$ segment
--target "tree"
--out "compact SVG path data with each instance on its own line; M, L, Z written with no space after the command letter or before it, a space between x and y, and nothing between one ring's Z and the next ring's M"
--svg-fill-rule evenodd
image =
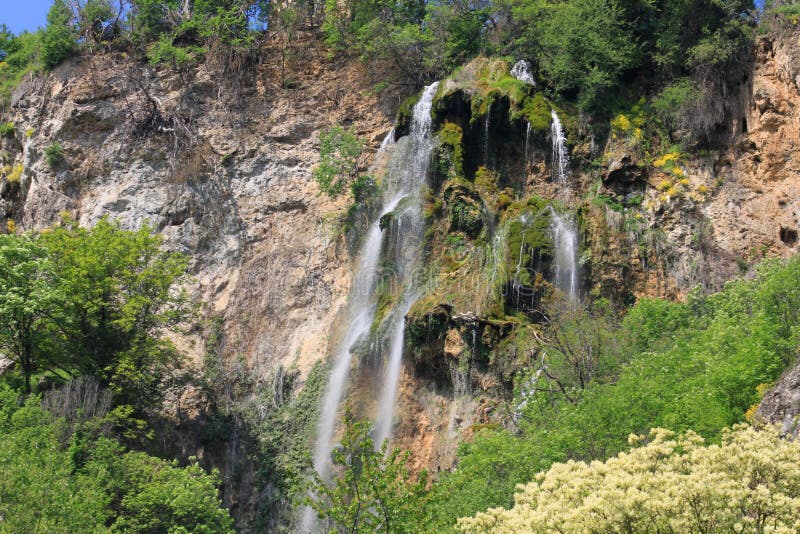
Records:
M215 471L208 474L195 462L185 467L138 452L125 450L117 441L102 437L85 438L92 433L78 430L70 436L65 432L66 422L41 408L38 397L33 395L20 407L17 392L0 383L0 513L4 532L46 532L50 533L95 532L151 532L229 534L233 532L233 522L227 511L221 507L218 494L219 474ZM78 423L88 427L92 421Z
M51 70L67 58L74 54L76 47L76 31L73 25L73 14L72 10L65 0L54 0L47 16L47 24L42 35L42 59L45 67Z
M0 236L0 346L8 357L17 363L23 374L26 392L31 393L31 378L34 373L44 369L59 373L64 369L53 353L54 345L50 336L53 325L64 298L55 285L55 273L47 255L47 251L29 237L6 234Z
M310 504L321 518L328 518L339 532L359 533L390 532L413 532L419 523L419 513L426 498L427 475L423 470L414 481L407 466L409 454L396 448L389 450L387 439L377 451L370 435L370 425L366 422L356 422L349 411L344 415L345 432L339 448L333 452L333 465L343 471L333 482L329 483L316 476L310 490Z
M47 252L57 277L54 284L64 299L59 321L57 342L61 344L61 352L77 374L86 374L98 377L106 387L110 385L120 400L128 401L136 407L154 401L159 392L159 382L166 365L178 359L170 343L161 339L162 328L175 324L187 315L186 294L173 288L185 273L186 257L161 249L162 239L148 224L135 231L123 230L118 223L103 218L91 229L83 228L67 218L62 225L40 236L37 241Z
M556 464L517 493L514 508L492 510L459 520L459 528L466 533L567 532L796 532L800 525L800 444L782 439L774 429L759 431L743 425L725 432L720 445L705 445L702 438L690 431L678 437L665 429L653 429L650 443L603 462ZM634 443L643 437L631 436Z
M335 126L320 133L320 162L313 172L314 177L322 191L332 197L339 196L356 177L358 173L358 162L363 150L363 142L351 130L346 130L340 126Z

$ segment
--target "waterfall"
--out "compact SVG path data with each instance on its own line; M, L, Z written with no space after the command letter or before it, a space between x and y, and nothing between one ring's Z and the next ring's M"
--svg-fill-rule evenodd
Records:
M425 182L431 153L434 143L431 134L431 106L439 81L427 87L414 109L408 153L395 152L388 165L386 181L403 190L408 201L404 202L403 211L396 215L397 224L403 228L394 242L393 256L396 260L396 286L402 293L400 303L388 318L389 350L379 402L375 433L375 443L378 448L384 440L391 438L392 433L394 409L396 402L404 346L405 316L416 298L415 275L414 268L419 260L424 232L421 189Z
M396 288L403 294L402 303L387 320L393 322L387 330L390 336L387 370L381 397L378 427L381 440L390 437L393 407L395 402L404 342L404 317L414 300L413 269L419 257L424 230L421 189L425 181L433 141L431 137L431 105L438 86L438 82L426 87L414 109L410 135L394 142L394 130L390 131L380 148L376 161L383 151L390 150L386 167L384 199L382 212L371 224L360 253L350 297L344 338L337 348L321 407L313 456L313 467L324 481L330 474L330 460L339 407L345 393L352 357L352 349L364 336L368 336L376 313L375 290L380 275L391 274ZM397 260L394 273L379 272L381 254L385 242L391 243L393 250L388 252ZM318 530L315 513L309 506L304 508L299 532L307 533ZM381 218L393 213L397 227L397 235L388 236L381 229Z
M536 86L535 81L531 71L530 63L524 60L518 60L510 71L511 75L519 80L531 85Z
M578 250L577 232L573 220L567 216L563 216L551 209L551 228L555 252L555 286L569 297L570 301L575 301L579 298L577 254Z
M525 173L527 173L528 162L529 158L528 159L529 147L529 141L531 130L531 125L529 121L526 121L527 126L526 127L525 147L523 164Z
M551 130L552 147L553 157L553 161L557 175L557 180L565 191L568 187L568 176L569 160L568 151L566 145L566 137L561 122L554 109L550 112L552 117Z
M491 101L487 107L487 111L485 121L484 142L485 140L484 153L484 166L488 168L489 164L489 133L490 129L491 107Z

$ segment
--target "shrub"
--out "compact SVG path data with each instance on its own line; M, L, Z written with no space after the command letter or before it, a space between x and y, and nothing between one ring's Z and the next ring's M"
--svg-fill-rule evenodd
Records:
M6 181L10 184L19 184L24 169L23 165L19 164L14 166L6 176Z
M320 134L320 163L313 171L313 175L319 186L321 191L332 197L336 197L344 191L346 185L356 178L358 171L358 161L363 151L363 141L350 130L346 130L340 126L334 126Z
M15 124L12 122L8 122L4 123L0 123L0 136L4 136L13 137L15 130Z
M51 144L45 148L45 154L48 165L52 168L54 168L61 164L64 161L63 150L60 144L56 143Z

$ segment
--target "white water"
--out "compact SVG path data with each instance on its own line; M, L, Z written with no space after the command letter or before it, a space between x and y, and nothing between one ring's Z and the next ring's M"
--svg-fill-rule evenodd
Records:
M487 112L485 120L484 137L484 166L488 168L489 162L489 134L490 130L491 108L491 101L487 107Z
M566 137L561 123L555 111L551 110L552 121L551 126L551 134L553 158L553 162L556 173L556 177L563 190L568 190L569 157L566 145Z
M394 153L387 167L387 182L390 187L395 187L404 192L405 201L402 212L396 215L398 234L394 242L393 256L396 260L396 284L402 295L401 303L387 319L387 331L390 335L388 357L378 407L378 414L375 431L375 446L380 447L383 441L391 438L404 344L405 316L416 298L414 269L419 259L424 230L421 189L425 182L431 152L434 145L431 133L431 111L432 101L438 87L438 81L426 88L415 107L409 143L406 150L399 150Z
M526 121L527 126L526 129L525 146L524 159L523 163L525 172L527 173L527 168L529 157L528 159L529 147L529 142L531 130L531 125L529 121Z
M313 467L324 481L330 476L330 463L339 406L345 393L352 359L352 347L364 336L369 335L376 311L374 291L379 277L388 273L378 272L385 237L379 222L383 216L393 212L403 202L399 213L394 213L398 232L392 241L394 249L391 257L397 259L392 281L405 297L390 318L393 323L387 331L391 333L389 357L381 396L376 444L391 436L391 426L403 349L404 317L414 300L412 296L413 267L418 259L423 232L421 187L424 183L433 142L431 138L431 105L439 82L427 87L415 107L410 135L394 142L394 130L390 131L376 156L376 162L391 148L386 166L384 204L379 217L371 224L361 250L352 288L344 338L337 349L321 408L313 457ZM315 513L310 507L304 507L299 532L307 533L319 530Z
M574 220L566 215L562 215L551 209L551 228L555 250L555 278L554 282L557 288L567 295L571 301L575 301L579 298L577 257L578 251L578 240ZM555 111L552 110L551 136L552 140L552 160L556 173L556 177L564 195L569 193L569 161L565 134L561 123Z
M569 297L570 301L575 301L579 298L578 275L578 264L577 260L578 246L577 232L574 223L571 218L558 214L555 210L551 210L551 227L555 252L555 286Z
M351 298L349 303L346 335L338 347L321 407L317 430L317 438L313 453L313 466L323 480L329 477L332 442L338 409L346 387L352 356L351 349L361 337L368 334L375 308L373 294L377 279L382 239L382 231L380 227L380 216L370 226L361 250L351 290ZM311 507L304 507L300 532L313 532L317 517ZM394 143L394 130L392 129L384 140L376 156L376 161L383 157L383 153ZM399 199L393 199L384 209L384 213L393 210Z
M533 75L532 75L530 63L523 60L518 60L515 64L511 70L510 73L512 76L528 84L535 86L536 84Z

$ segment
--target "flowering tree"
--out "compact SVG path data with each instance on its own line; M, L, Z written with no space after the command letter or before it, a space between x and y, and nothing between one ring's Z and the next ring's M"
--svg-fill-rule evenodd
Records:
M603 462L573 462L556 464L525 486L520 486L512 509L495 508L470 518L459 519L460 530L469 533L611 532L639 533L696 532L756 532L787 533L800 531L800 444L782 439L774 428L758 431L743 424L723 433L721 444L705 445L703 439L692 431L676 437L672 432L662 429L652 429L649 443ZM645 438L631 435L631 442L638 443Z

